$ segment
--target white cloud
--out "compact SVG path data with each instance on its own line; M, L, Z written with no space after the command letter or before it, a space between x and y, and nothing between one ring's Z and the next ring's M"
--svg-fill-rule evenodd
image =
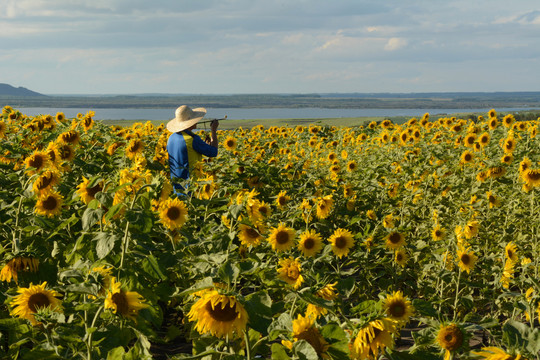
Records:
M407 46L408 42L406 39L393 37L389 39L384 47L385 50L392 51L397 50L406 46Z

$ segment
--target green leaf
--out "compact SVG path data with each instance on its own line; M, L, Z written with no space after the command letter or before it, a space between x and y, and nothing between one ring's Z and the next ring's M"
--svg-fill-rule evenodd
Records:
M103 215L104 211L101 209L95 209L88 207L84 212L81 219L82 220L82 224L83 230L87 231L94 225L99 221L100 221Z
M115 245L115 242L119 239L116 235L103 232L99 232L94 238L94 240L97 240L96 249L96 254L99 259L103 259L111 252Z
M259 291L261 292L253 293L246 297L246 302L245 307L249 317L249 321L248 325L253 329L259 332L264 336L268 335L267 331L269 326L272 322L272 315L273 315L271 307L272 305L272 301L270 297L266 291Z
M214 283L212 277L207 277L203 279L194 284L193 286L183 291L178 295L180 296L186 296L201 290L210 288L214 287Z
M287 354L284 346L278 343L273 343L271 347L271 350L272 354L271 358L275 360L289 360L291 359Z
M437 310L435 309L431 303L425 300L421 299L415 299L411 302L414 307L416 312L421 315L427 317L433 318L437 318L438 314Z
M162 280L166 280L168 278L163 273L156 258L151 254L145 258L142 263L142 268L151 276L156 279Z
M240 271L237 265L233 265L230 261L227 261L220 267L218 271L218 275L225 283L230 284L235 283L240 273Z
M111 350L107 353L107 357L106 360L123 360L123 357L125 353L124 347L123 349L122 345Z
M288 313L282 313L279 317L270 324L267 331L269 335L270 340L275 340L279 334L284 333L290 333L293 331L292 324L292 319Z
M312 345L310 345L307 341L303 340L300 340L295 342L293 346L293 350L294 354L298 356L300 360L319 360L319 358L315 350Z

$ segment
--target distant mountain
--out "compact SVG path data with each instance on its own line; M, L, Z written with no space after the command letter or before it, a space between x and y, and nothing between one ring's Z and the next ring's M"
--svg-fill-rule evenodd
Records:
M16 88L8 84L2 83L0 83L0 96L4 95L5 96L13 96L32 97L45 96L45 95L35 92L23 87L20 87Z

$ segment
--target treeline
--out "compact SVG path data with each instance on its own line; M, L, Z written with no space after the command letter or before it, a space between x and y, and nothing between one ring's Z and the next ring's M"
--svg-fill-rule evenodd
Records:
M14 107L47 107L70 108L174 108L182 104L215 108L303 108L307 107L326 108L370 108L393 109L400 108L409 109L428 108L437 109L512 108L540 108L540 92L517 92L515 93L433 93L411 94L246 94L224 95L127 95L105 96L52 96L32 97L0 96L0 102L5 105L10 105Z

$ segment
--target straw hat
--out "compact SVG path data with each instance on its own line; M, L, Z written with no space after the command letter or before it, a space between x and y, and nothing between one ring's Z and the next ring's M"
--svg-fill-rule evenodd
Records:
M171 119L167 124L167 129L171 132L175 133L186 129L190 127L198 122L205 116L206 112L206 108L198 108L192 109L186 105L182 105L176 109L175 114L175 118Z

